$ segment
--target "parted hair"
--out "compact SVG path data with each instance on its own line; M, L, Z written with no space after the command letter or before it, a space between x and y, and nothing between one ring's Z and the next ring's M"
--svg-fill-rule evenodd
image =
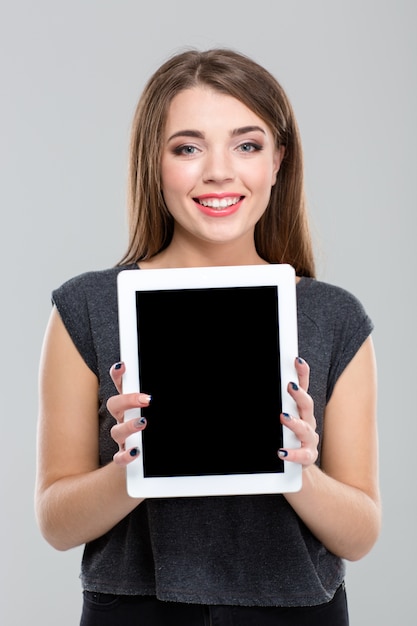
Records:
M229 49L211 49L203 52L192 49L176 54L163 63L148 81L139 100L132 123L129 157L128 186L128 206L129 240L127 250L119 265L150 259L169 245L173 231L173 219L165 204L161 187L161 166L162 144L169 105L174 97L183 90L201 85L235 98L242 102L268 125L274 137L277 147L285 146L285 153L266 211L255 226L255 243L258 254L269 263L290 263L299 276L315 276L315 265L305 200L303 154L299 131L292 107L283 89L273 75L255 61L240 53Z

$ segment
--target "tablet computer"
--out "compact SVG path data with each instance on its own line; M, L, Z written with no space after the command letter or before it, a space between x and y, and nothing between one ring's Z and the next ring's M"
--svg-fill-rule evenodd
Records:
M291 431L280 423L279 415L282 411L297 415L297 407L287 390L288 382L297 380L294 360L298 353L296 302L296 281L294 269L286 264L135 270L122 270L118 275L118 292L120 355L126 366L122 384L124 393L143 392L153 397L148 408L127 410L125 420L144 415L147 420L147 428L127 438L126 447L137 447L140 455L127 466L127 491L133 497L179 497L293 492L301 489L301 465L279 459L276 451L281 447L299 447L299 442Z

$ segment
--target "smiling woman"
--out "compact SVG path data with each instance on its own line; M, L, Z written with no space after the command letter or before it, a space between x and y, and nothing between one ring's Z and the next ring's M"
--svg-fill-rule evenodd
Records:
M315 267L304 195L303 153L298 127L290 101L281 86L269 72L243 55L230 50L214 50L203 53L188 51L168 59L148 81L137 107L132 126L130 154L129 209L130 236L128 250L120 263L128 263L148 260L166 248L172 239L174 222L165 201L161 183L161 155L165 153L168 140L179 139L173 136L178 132L183 134L176 147L182 152L195 152L193 141L202 140L202 128L193 125L189 117L177 113L178 126L170 132L166 130L169 115L174 113L176 98L188 90L207 91L204 119L210 118L219 125L225 112L220 107L207 111L209 99L213 106L221 99L234 100L234 105L250 119L243 127L236 120L231 120L227 130L241 147L240 152L255 151L268 130L272 135L274 149L278 150L281 161L275 184L270 192L267 207L255 228L255 245L260 257L270 263L288 263L295 267L298 275L315 276ZM242 131L257 134L246 143L238 136ZM261 129L245 128L248 123ZM199 110L196 101L193 109ZM222 164L216 162L214 168Z
M126 254L116 267L74 277L53 292L53 307L41 356L38 461L36 503L39 525L48 542L62 550L85 543L81 576L84 593L81 626L115 626L145 623L151 626L220 624L292 626L347 626L348 618L344 580L346 559L357 560L370 551L378 536L380 523L376 418L376 373L371 333L373 325L359 301L346 290L316 280L304 195L302 149L296 121L288 98L275 78L251 59L228 49L202 52L188 51L171 58L152 75L138 104L132 127L129 176L129 239ZM298 446L275 449L281 460L302 465L302 488L293 494L135 499L127 495L125 469L139 453L127 444L129 436L148 428L145 417L124 421L125 411L144 409L153 402L149 393L122 393L122 383L126 368L120 359L116 277L122 270L267 264L284 262L295 267L300 356L293 354L297 380L288 381L287 390L297 408L296 415L281 413L276 418L294 434ZM225 365L220 362L213 373L213 394L204 400L211 408L212 421L195 414L196 430L221 437L222 426L216 419L216 384L227 385ZM179 423L187 393L186 382L166 400L172 408L171 419ZM257 389L241 388L242 401L253 407L253 429L257 429ZM182 315L198 331L194 337L198 347L201 329L191 306ZM155 323L170 327L170 311L165 309ZM218 311L227 325L237 324L225 311ZM181 353L170 360L181 365Z
M273 134L266 123L237 99L205 87L198 86L181 92L174 97L170 105L165 126L161 165L161 183L163 196L170 215L173 219L173 232L170 246L148 262L146 266L180 267L188 264L190 258L197 259L203 245L216 242L224 245L216 247L218 258L212 257L212 264L220 265L265 262L256 251L253 235L255 226L266 210L285 149L276 146Z

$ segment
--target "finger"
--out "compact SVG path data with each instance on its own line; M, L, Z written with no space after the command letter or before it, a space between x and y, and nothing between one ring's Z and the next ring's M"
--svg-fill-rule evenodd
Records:
M111 415L119 422L123 421L125 412L131 409L143 408L148 406L151 400L151 396L144 393L132 393L130 394L123 394L112 396L107 400L107 408Z
M120 394L122 391L122 377L125 371L125 366L124 362L118 362L113 364L109 372L114 384L115 384L117 390Z
M300 418L307 421L310 425L315 427L314 410L314 403L312 397L298 384L294 382L290 382L287 388L289 393L292 397L296 403L298 412Z
M313 464L316 460L318 455L317 450L309 447L303 447L296 449L282 449L278 450L278 455L280 459L291 462L298 463L304 467L307 467Z
M299 385L304 391L307 391L309 386L309 381L310 369L308 364L305 360L300 357L295 358L295 366L297 373L298 377Z
M110 433L113 440L118 444L120 448L124 448L125 440L131 435L139 431L143 431L146 426L147 422L145 417L137 417L139 418L132 419L125 422L116 424L110 429Z
M135 447L125 451L119 450L113 457L114 463L121 467L125 467L135 459L140 454L139 449Z
M295 435L302 445L317 447L318 443L319 437L316 431L316 421L314 416L312 416L310 424L307 420L292 416L287 413L282 413L280 417L281 423L291 430Z
M315 462L318 456L318 451L319 437L315 429L317 423L313 416L311 425L305 420L294 417L284 412L281 416L281 423L283 424L293 432L301 444L301 448L291 449L279 449L278 456L283 459L294 462L301 463L304 467Z

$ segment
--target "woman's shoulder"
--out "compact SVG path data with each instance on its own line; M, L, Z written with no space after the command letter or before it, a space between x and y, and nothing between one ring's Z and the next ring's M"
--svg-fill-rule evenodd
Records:
M302 326L315 327L320 330L322 335L333 335L354 333L363 328L364 334L369 334L373 329L373 323L360 299L354 294L343 287L315 279L303 278L299 282L297 288L297 307L299 320Z
M356 295L343 287L323 281L311 278L303 277L299 282L297 286L297 299L301 307L313 310L317 309L328 314L333 309L336 313L351 308L364 311L363 305Z
M117 283L117 277L120 272L124 270L136 269L138 267L132 264L130 265L124 265L98 270L90 270L74 276L66 280L59 286L53 290L54 297L58 294L79 294L84 293L93 295L98 292L102 294L110 290L114 290Z

